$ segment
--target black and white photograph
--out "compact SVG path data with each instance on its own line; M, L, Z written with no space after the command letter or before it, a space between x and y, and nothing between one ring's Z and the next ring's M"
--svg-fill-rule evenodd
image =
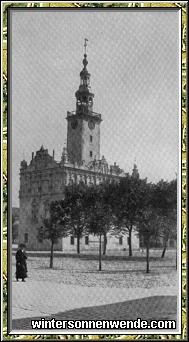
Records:
M179 117L181 109L180 78L181 17L179 11L174 9L117 9L11 8L9 12L9 116L11 141L10 146L10 230L9 241L11 253L10 262L10 321L11 333L79 334L108 333L179 334L181 327L181 202L179 190L181 186L180 159L181 143L180 138L181 125Z

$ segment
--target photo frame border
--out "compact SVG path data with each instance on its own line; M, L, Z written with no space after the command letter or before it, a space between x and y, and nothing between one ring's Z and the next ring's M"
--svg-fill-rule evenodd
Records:
M181 335L177 335L177 339L181 339L186 338L187 331L186 318L186 313L187 309L186 304L186 260L187 256L186 249L186 242L187 238L186 233L186 163L186 155L187 146L186 139L186 32L186 18L187 4L180 3L163 3L164 7L154 7L155 2L147 3L140 3L141 7L135 7L136 2L125 2L128 6L136 9L147 8L169 9L173 8L181 11L182 15L182 48L181 65L182 99L181 97L182 111L181 125L182 149L181 171L182 191L182 239L181 243L182 247L182 320L182 331ZM10 118L7 118L7 126L6 123L6 118L3 122L3 142L2 144L3 156L3 214L7 221L7 226L3 226L2 252L3 268L3 338L7 337L13 339L19 336L21 340L27 338L28 336L38 338L44 336L47 340L49 335L20 335L11 335L7 334L7 330L9 330L9 320L7 307L9 306L9 297L8 295L10 287L8 273L8 266L10 262L10 254L8 251L7 247L11 237L10 229L6 229L11 225L11 211L9 207L11 193L10 192L10 171L9 164L11 135L10 133L11 123ZM83 2L74 3L66 2L54 3L56 2L37 2L33 3L23 2L12 2L11 5L17 5L13 7L18 9L20 4L26 4L25 8L32 7L32 9L39 7L50 7L55 9L60 8L78 9L81 8L79 4L83 4ZM9 75L7 76L7 67L8 63L7 59L4 55L7 55L7 47L9 47L9 42L7 42L7 37L9 33L3 25L3 58L2 65L3 69L2 78L3 78L2 82L9 94ZM150 334L138 335L134 334L121 336L121 339L127 339L137 337L137 339L149 339ZM78 336L82 339L86 339L86 335L54 335L56 340L65 336L66 339L78 339ZM171 339L176 335L152 335L153 338L166 338ZM103 5L103 7L83 7L88 10L93 8L106 9L105 3L98 2L96 5ZM3 10L6 4L11 2L3 1L1 5ZM6 104L6 95L3 93L3 102ZM7 16L7 10L4 11L3 16ZM112 335L112 338L120 338L116 335ZM101 335L91 335L97 337L103 336ZM122 8L121 5L114 8ZM7 115L7 111L5 110L5 118ZM104 337L108 336L110 337L111 335L104 335ZM9 102L8 100L7 105L9 108ZM62 3L61 7L58 6Z

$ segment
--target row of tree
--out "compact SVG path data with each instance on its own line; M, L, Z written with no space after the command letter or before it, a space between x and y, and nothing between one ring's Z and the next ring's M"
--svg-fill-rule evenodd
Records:
M51 250L50 267L53 267L53 253L54 245L58 239L69 235L73 235L77 237L77 253L80 253L80 241L83 235L92 234L99 236L99 270L101 270L102 239L103 237L103 252L105 255L106 249L107 233L119 236L127 233L129 236L129 256L132 256L132 233L134 228L137 232L141 242L146 249L147 265L146 271L149 272L149 250L154 240L161 239L164 245L162 256L163 257L166 251L167 243L170 238L176 239L177 205L177 184L176 180L169 182L161 181L156 184L148 183L146 179L140 179L135 166L132 175L128 174L118 182L114 181L107 181L101 184L88 186L82 183L65 187L64 199L52 202L50 206L49 216L43 219L43 225L39 228L38 239L41 241L47 239L51 241Z

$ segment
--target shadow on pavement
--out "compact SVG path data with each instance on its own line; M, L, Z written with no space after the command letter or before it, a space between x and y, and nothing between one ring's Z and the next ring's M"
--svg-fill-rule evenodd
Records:
M21 319L16 319L12 320L12 330L32 330L31 323L31 319L38 320L45 317L46 320L50 320L53 318L57 320L137 320L139 317L143 320L176 320L177 312L177 296L152 296L150 297L128 301L127 301L104 305L88 307L84 307L61 312L44 317L30 317Z

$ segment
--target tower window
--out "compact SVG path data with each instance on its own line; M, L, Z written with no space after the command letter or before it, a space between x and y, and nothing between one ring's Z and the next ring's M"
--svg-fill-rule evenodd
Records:
M34 202L32 203L31 214L33 222L37 223L38 221L38 210L39 208L38 203Z
M89 245L89 236L85 236L85 245Z
M74 236L71 236L70 239L70 244L73 245L74 245Z
M28 233L25 233L24 238L25 243L28 243Z
M90 151L90 157L92 157L92 151Z
M93 138L90 134L90 142L92 142Z

